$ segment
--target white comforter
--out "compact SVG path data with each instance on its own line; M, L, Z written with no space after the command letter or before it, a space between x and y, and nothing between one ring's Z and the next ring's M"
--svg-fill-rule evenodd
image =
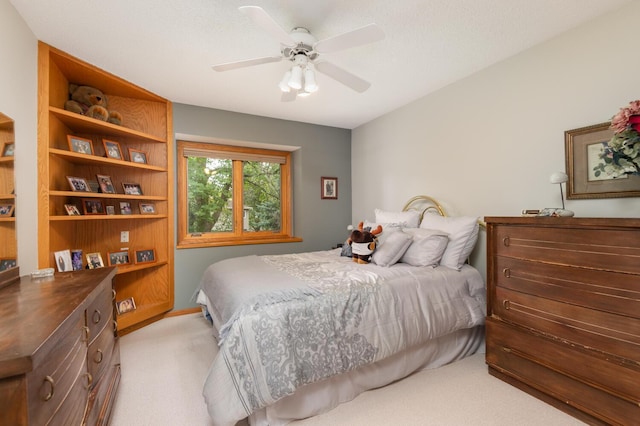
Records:
M404 264L397 264L389 268L354 263L333 251L273 256L250 256L225 260L210 266L203 276L201 287L211 303L212 314L218 316L224 325L220 331L219 352L212 365L205 383L203 394L215 425L230 426L257 410L293 393L297 388L378 361L405 349L463 328L469 328L485 323L485 287L479 272L468 265L459 272L443 267L414 267Z

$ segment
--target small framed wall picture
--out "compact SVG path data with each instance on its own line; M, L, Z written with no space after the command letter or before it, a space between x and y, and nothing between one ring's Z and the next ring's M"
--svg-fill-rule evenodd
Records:
M321 199L338 199L338 177L321 177Z
M124 192L124 194L129 195L143 195L143 193L140 184L134 183L122 183Z
M13 215L14 211L14 205L12 204L0 204L0 217L10 217Z
M106 139L102 140L105 151L106 157L112 159L123 160L123 157L119 142Z
M133 297L129 297L129 298L119 301L116 302L116 307L118 315L120 315L136 310L136 306Z
M83 211L85 215L105 215L105 209L102 200L94 199L82 199Z
M72 216L77 216L81 215L80 211L79 210L75 204L66 204L64 205L67 215Z
M15 144L12 142L8 142L4 144L2 151L2 157L10 157L14 156L14 154Z
M122 250L115 252L108 252L108 265L111 266L123 265L130 264L129 250Z
M75 192L91 192L91 188L87 181L83 178L70 176L66 177L69 183L71 190Z
M135 262L136 264L147 263L155 262L156 261L155 250L153 249L147 249L143 250L139 250L135 251Z
M140 214L156 214L156 208L154 203L144 203L140 202L139 205Z
M86 255L87 265L89 269L94 269L104 267L104 263L100 253L96 252L97 253L89 253Z
M120 207L120 213L123 215L130 215L132 214L131 203L129 202L121 202L119 203Z
M147 164L148 162L148 156L146 152L131 148L129 148L129 157L131 162L142 164Z
M71 135L67 136L69 148L72 152L93 155L93 149L92 140L90 139L80 137Z
M113 184L110 176L97 174L99 175L96 175L98 184L101 191L103 193L113 194L116 193L115 188Z

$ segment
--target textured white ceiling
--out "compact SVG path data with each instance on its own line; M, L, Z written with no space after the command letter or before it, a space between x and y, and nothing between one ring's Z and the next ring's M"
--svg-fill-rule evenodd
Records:
M252 0L108 0L9 0L38 39L175 102L324 125L351 129L607 12L634 0ZM306 27L319 40L375 22L383 29L387 37L379 42L322 56L326 59L372 83L372 87L361 95L322 74L316 76L320 90L311 96L291 102L281 102L278 84L290 63L284 61L224 72L215 72L210 68L214 64L279 54L279 44L237 9L242 5L261 5L285 31L298 26Z

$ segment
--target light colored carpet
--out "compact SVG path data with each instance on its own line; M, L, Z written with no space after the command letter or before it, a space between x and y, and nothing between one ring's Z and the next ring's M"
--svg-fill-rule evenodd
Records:
M296 426L455 426L459 425L490 426L571 426L583 423L489 375L484 360L484 354L477 354L439 369L423 371L383 388L364 393L354 400L320 416L292 423ZM200 313L167 318L120 338L122 377L111 421L111 426L212 426L201 393L205 376L216 351L216 346L209 326Z

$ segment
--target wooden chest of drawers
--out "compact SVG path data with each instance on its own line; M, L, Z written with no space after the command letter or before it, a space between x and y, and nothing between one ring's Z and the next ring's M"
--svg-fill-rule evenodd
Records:
M96 425L107 424L120 377L119 352L114 315L114 296L112 282L115 275L115 268L96 269L57 274L53 278L31 279L26 277L0 290L0 392L0 425Z
M490 373L590 424L640 425L640 219L570 218L510 218L486 217L487 229L487 361Z

